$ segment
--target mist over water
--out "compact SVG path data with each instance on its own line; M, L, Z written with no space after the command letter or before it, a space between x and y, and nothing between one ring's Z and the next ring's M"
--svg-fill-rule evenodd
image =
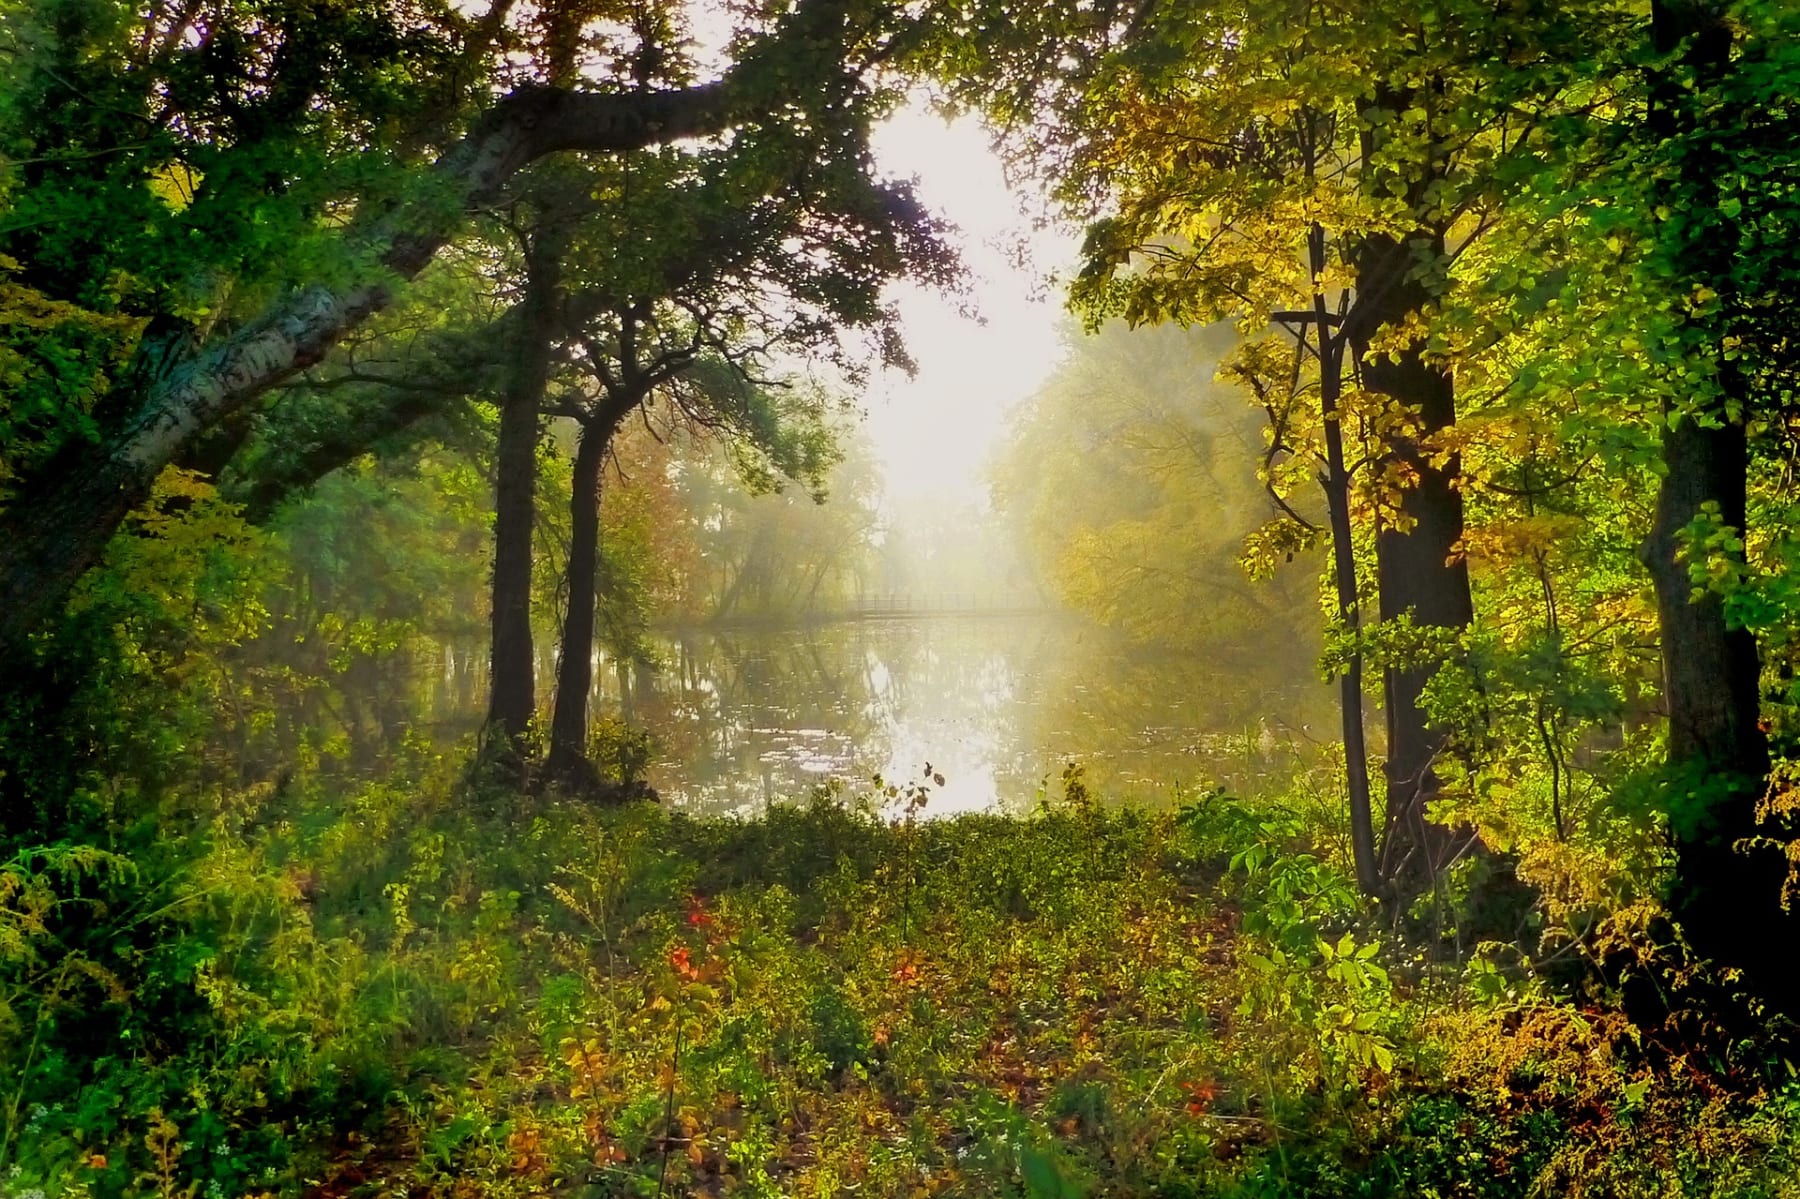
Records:
M603 626L589 698L592 719L647 734L656 749L646 778L668 804L698 813L751 813L837 785L852 795L873 790L873 781L931 785L926 814L1030 810L1074 763L1106 802L1161 802L1218 784L1242 795L1276 794L1338 738L1334 690L1320 680L1315 560L1302 556L1253 581L1241 561L1247 537L1273 510L1256 471L1259 415L1214 377L1231 330L1130 330L1111 324L1099 336L1074 343L1051 381L1008 417L1018 437L986 467L991 500L948 485L928 453L898 490L876 465L870 443L848 430L825 504L797 492L749 497L727 463L688 448L634 443L635 462L608 488ZM347 705L382 725L377 741L416 720L444 744L475 734L487 713L489 648L480 625L443 638L442 660L424 669L425 701L409 715L398 678ZM540 714L549 711L559 649L554 622L541 615L535 645Z
M1062 769L1074 761L1109 799L1172 800L1175 786L1260 791L1279 784L1331 739L1331 692L1315 677L1312 648L1283 642L1204 655L1138 650L1078 619L1053 615L944 615L830 622L800 627L699 631L658 636L655 664L603 662L598 678L597 715L616 716L654 736L659 752L647 775L666 803L694 812L749 814L838 780L850 791L866 790L875 774L897 783L923 782L927 763L946 780L932 788L926 814L1029 810L1046 790L1059 795Z
M1172 784L1253 788L1284 776L1310 753L1308 737L1329 726L1326 688L1275 667L1259 678L1225 673L1203 661L1176 661L1125 651L1102 633L1056 617L950 617L846 623L805 630L696 636L683 649L697 669L687 688L652 701L634 700L638 717L664 740L665 756L651 777L672 803L708 811L749 811L783 796L799 796L830 777L856 787L878 773L895 782L921 781L927 764L946 779L929 800L928 813L1029 809L1072 761L1110 796L1166 797Z
M862 429L836 428L841 456L819 504L799 486L768 494L749 487L731 456L702 439L625 431L603 489L598 640L588 697L597 748L629 729L655 746L645 778L669 804L699 813L748 813L831 786L865 794L876 777L903 785L933 781L926 813L1030 810L1073 763L1106 802L1169 802L1181 791L1220 785L1243 795L1277 794L1336 739L1335 693L1318 678L1317 559L1291 547L1253 579L1244 566L1251 535L1274 511L1258 472L1261 416L1216 374L1236 335L1229 329L1135 331L1113 324L1075 341L1046 384L1006 415L1012 436L972 480L964 463L919 450L896 481ZM253 648L266 677L311 680L284 700L285 753L307 741L353 772L379 770L410 730L447 749L481 732L490 700L485 511L454 499L486 484L465 463L433 461L384 482L404 499L361 517L355 477L327 481L284 530L306 587L284 591L273 605L284 627ZM533 639L538 719L548 721L558 671L570 534L563 513L547 502L540 511ZM568 490L570 448L560 428L541 471L546 495ZM400 562L439 581L428 593L387 587ZM360 631L354 654L333 643L346 627Z

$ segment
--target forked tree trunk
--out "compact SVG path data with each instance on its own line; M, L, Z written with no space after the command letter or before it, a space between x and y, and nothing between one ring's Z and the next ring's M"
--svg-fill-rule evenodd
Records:
M1344 452L1340 406L1345 338L1342 330L1335 328L1322 291L1315 288L1312 313L1320 367L1320 398L1326 454L1326 472L1321 481L1326 495L1333 559L1333 578L1339 623L1354 637L1360 634L1361 624L1350 500L1350 477ZM1354 867L1360 889L1367 895L1378 896L1383 888L1376 850L1363 715L1363 656L1353 651L1339 680L1341 726L1346 758L1346 776ZM1316 222L1309 232L1309 255L1314 280L1321 279L1326 268L1325 231Z

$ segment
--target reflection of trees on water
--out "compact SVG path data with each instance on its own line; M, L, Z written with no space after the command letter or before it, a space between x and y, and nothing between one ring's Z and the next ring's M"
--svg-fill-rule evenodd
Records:
M661 675L603 697L603 707L623 715L629 706L633 719L655 735L660 753L651 779L675 800L714 809L743 808L803 792L832 775L852 772L861 752L880 738L879 714L869 712L867 675L848 626L802 632L686 634L665 644Z
M1301 644L1201 658L1134 653L1103 633L1042 617L843 622L802 630L689 633L664 645L662 668L613 671L599 710L625 716L655 734L661 753L651 778L672 801L712 810L743 809L802 794L833 775L864 782L877 770L910 778L929 760L949 777L948 807L1025 806L1066 761L1079 760L1102 789L1120 792L1162 790L1171 782L1219 781L1244 790L1274 785L1308 750L1304 726L1329 720L1329 693L1314 679L1313 650Z
M1250 793L1277 787L1330 740L1330 692L1316 677L1316 649L1297 639L1264 647L1228 649L1209 655L1174 655L1122 648L1109 637L1091 635L1073 640L1049 661L1032 741L1082 763L1091 782L1111 793L1166 791L1173 785L1222 785Z
M270 638L241 650L236 663L251 693L269 706L272 717L258 735L258 751L268 756L269 770L304 755L357 774L377 774L389 767L392 753L409 734L422 733L445 745L478 729L488 687L485 646L479 654L448 644L413 638L380 653L345 655L346 661L335 661L321 638ZM253 752L247 743L239 753Z
M656 660L601 658L592 710L652 732L659 751L650 779L673 802L709 810L752 810L774 800L799 797L834 775L864 784L875 772L916 779L928 760L949 779L932 810L1001 806L1021 809L1073 759L1103 793L1152 797L1175 783L1218 782L1246 791L1276 786L1312 748L1305 725L1324 742L1332 720L1328 688L1316 681L1314 648L1297 639L1200 655L1145 652L1085 624L1046 617L946 617L833 623L807 629L689 632L658 642ZM487 691L486 648L472 641L370 670L353 669L296 694L293 727L345 729L349 764L375 761L409 729L427 729L445 745L478 729ZM546 680L553 662L539 663Z

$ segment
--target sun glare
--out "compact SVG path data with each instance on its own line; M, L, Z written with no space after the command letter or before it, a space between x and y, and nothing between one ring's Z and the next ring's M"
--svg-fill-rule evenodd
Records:
M974 314L963 313L954 299L914 286L894 291L918 373L911 378L894 371L877 379L866 397L868 433L884 468L889 503L898 506L926 495L982 503L986 497L985 466L1004 428L1006 412L1040 386L1061 355L1061 290L1045 282L1073 262L1077 241L1073 229L1033 227L1021 194L1008 187L1001 163L980 123L971 116L945 120L918 97L878 130L873 143L879 163L891 175L916 178L923 202L958 226L958 242L970 275Z

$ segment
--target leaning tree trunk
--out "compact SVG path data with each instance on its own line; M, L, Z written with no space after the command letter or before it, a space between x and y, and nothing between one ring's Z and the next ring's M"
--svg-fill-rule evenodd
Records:
M535 510L536 454L542 404L547 387L554 344L554 321L560 269L556 253L530 254L519 355L502 400L496 450L495 479L495 537L491 615L491 688L487 727L490 734L503 739L510 749L520 753L535 710L535 674L530 616Z
M574 462L570 505L571 539L567 570L568 602L562 633L547 769L552 777L581 786L595 780L587 750L596 620L602 466L619 422L599 417L583 426Z
M1354 867L1359 887L1367 896L1381 895L1382 877L1374 829L1363 711L1364 658L1359 649L1351 654L1339 679L1341 728L1346 756L1346 775ZM1339 622L1349 635L1360 636L1360 617L1348 480L1342 448L1340 418L1329 399L1324 410L1328 456L1327 475L1324 482L1333 547L1333 574Z
M1417 436L1391 435L1383 447L1388 463L1402 466L1411 479L1399 498L1400 519L1378 532L1376 551L1380 617L1384 622L1408 615L1420 626L1456 630L1473 621L1469 575L1459 547L1464 525L1462 496L1454 483L1461 467L1454 454L1440 465L1426 452L1423 441L1455 425L1454 385L1446 371L1426 362L1418 345L1388 354L1370 354L1369 341L1377 331L1423 308L1429 297L1414 273L1412 248L1385 236L1373 236L1357 247L1357 301L1349 334L1366 388L1408 408L1417 420ZM1446 745L1447 731L1433 726L1419 703L1436 663L1389 666L1384 672L1387 743L1386 829L1381 848L1381 872L1396 896L1416 895L1429 888L1467 840L1428 818L1425 807L1438 788L1433 766Z
M1668 812L1677 856L1669 907L1698 956L1741 972L1750 992L1791 1013L1800 1012L1800 966L1791 949L1800 921L1780 904L1787 859L1773 844L1752 848L1748 841L1780 832L1759 827L1758 810L1769 771L1769 749L1759 722L1760 662L1754 633L1731 625L1721 596L1705 590L1696 595L1687 563L1679 558L1681 531L1715 505L1718 522L1740 533L1746 529L1749 451L1744 415L1752 400L1746 379L1724 358L1722 326L1697 330L1695 340L1720 361L1719 390L1706 413L1683 412L1663 422L1663 467L1652 534L1641 551L1657 596L1668 734ZM1673 70L1652 76L1651 133L1676 149L1675 189L1716 210L1717 182L1729 173L1730 161L1703 126L1705 106ZM1723 4L1656 2L1652 4L1652 38L1659 55L1681 51L1697 93L1719 83L1731 69L1732 35ZM1731 240L1714 233L1673 249L1679 292L1706 285L1720 293L1725 313L1734 305Z

